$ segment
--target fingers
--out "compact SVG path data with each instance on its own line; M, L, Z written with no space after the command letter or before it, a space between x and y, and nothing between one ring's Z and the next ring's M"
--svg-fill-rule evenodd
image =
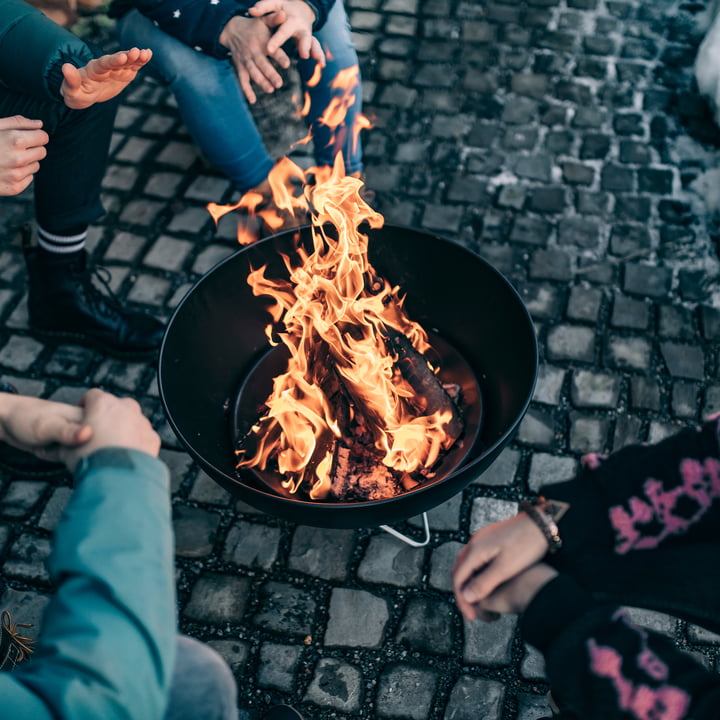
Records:
M315 59L321 68L326 66L326 58L323 50L321 45L319 41L316 37L312 36L311 44L309 53L311 58Z
M15 115L13 116L4 118L0 118L0 131L5 130L34 130L42 128L42 120L29 119L20 115Z
M240 65L237 69L237 72L240 86L246 98L250 104L255 104L257 98L254 92L250 79L250 75L244 65Z
M30 185L34 174L39 170L39 163L48 154L45 146L49 141L49 135L41 129L43 122L36 120L29 120L21 116L13 117L0 119L0 195L9 196L18 194Z

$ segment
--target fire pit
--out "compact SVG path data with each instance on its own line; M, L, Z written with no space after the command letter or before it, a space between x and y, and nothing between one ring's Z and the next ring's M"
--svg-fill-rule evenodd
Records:
M428 330L451 361L448 371L461 379L471 396L470 424L462 445L434 476L420 485L395 497L355 502L319 502L293 496L250 469L236 470L235 450L244 403L253 407L264 394L261 384L273 376L276 353L270 351L265 331L269 319L264 298L254 296L246 280L250 271L267 263L269 276L282 277L287 274L280 253L293 254L295 231L282 233L243 248L213 268L190 290L171 318L161 350L158 376L161 397L171 426L188 451L212 478L240 499L265 512L300 523L335 528L376 526L409 518L444 502L481 474L506 445L527 409L534 387L538 359L533 323L516 291L490 264L459 246L431 234L408 228L386 226L370 231L369 257L378 272L407 294L406 306L409 316ZM301 242L308 242L309 229L301 231Z

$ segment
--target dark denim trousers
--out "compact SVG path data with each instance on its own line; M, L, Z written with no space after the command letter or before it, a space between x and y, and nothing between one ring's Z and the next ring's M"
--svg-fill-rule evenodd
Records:
M100 198L101 182L105 172L118 99L94 105L84 110L70 110L62 102L13 92L0 85L0 118L21 115L29 119L40 119L50 138L47 148L47 155L40 163L40 169L34 177L35 218L44 229L57 234L68 234L93 222L104 213Z

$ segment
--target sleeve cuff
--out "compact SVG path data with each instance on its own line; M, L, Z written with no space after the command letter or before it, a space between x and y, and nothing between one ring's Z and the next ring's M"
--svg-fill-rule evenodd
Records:
M590 593L582 588L568 576L560 574L540 589L527 608L520 621L522 634L524 639L544 654L558 635L573 622L593 608L595 604Z

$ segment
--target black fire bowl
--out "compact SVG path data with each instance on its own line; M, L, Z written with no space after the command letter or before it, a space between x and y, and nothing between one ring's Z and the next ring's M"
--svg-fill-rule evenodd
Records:
M187 451L212 478L239 499L269 514L301 524L332 528L372 527L401 521L440 505L482 474L511 439L530 403L537 375L538 353L533 323L518 293L498 271L477 255L445 239L411 228L388 226L370 232L369 256L374 268L407 295L405 306L410 317L448 342L474 371L482 391L483 419L478 438L461 465L446 476L436 478L395 498L349 503L308 501L280 496L261 484L252 471L236 472L233 407L235 396L246 375L269 349L265 330L271 318L267 311L269 299L254 297L247 282L248 271L267 264L269 277L288 277L280 253L293 254L295 231L281 233L243 248L216 265L187 293L170 320L160 352L158 378L160 394L170 424ZM301 241L309 241L309 228L301 229Z

